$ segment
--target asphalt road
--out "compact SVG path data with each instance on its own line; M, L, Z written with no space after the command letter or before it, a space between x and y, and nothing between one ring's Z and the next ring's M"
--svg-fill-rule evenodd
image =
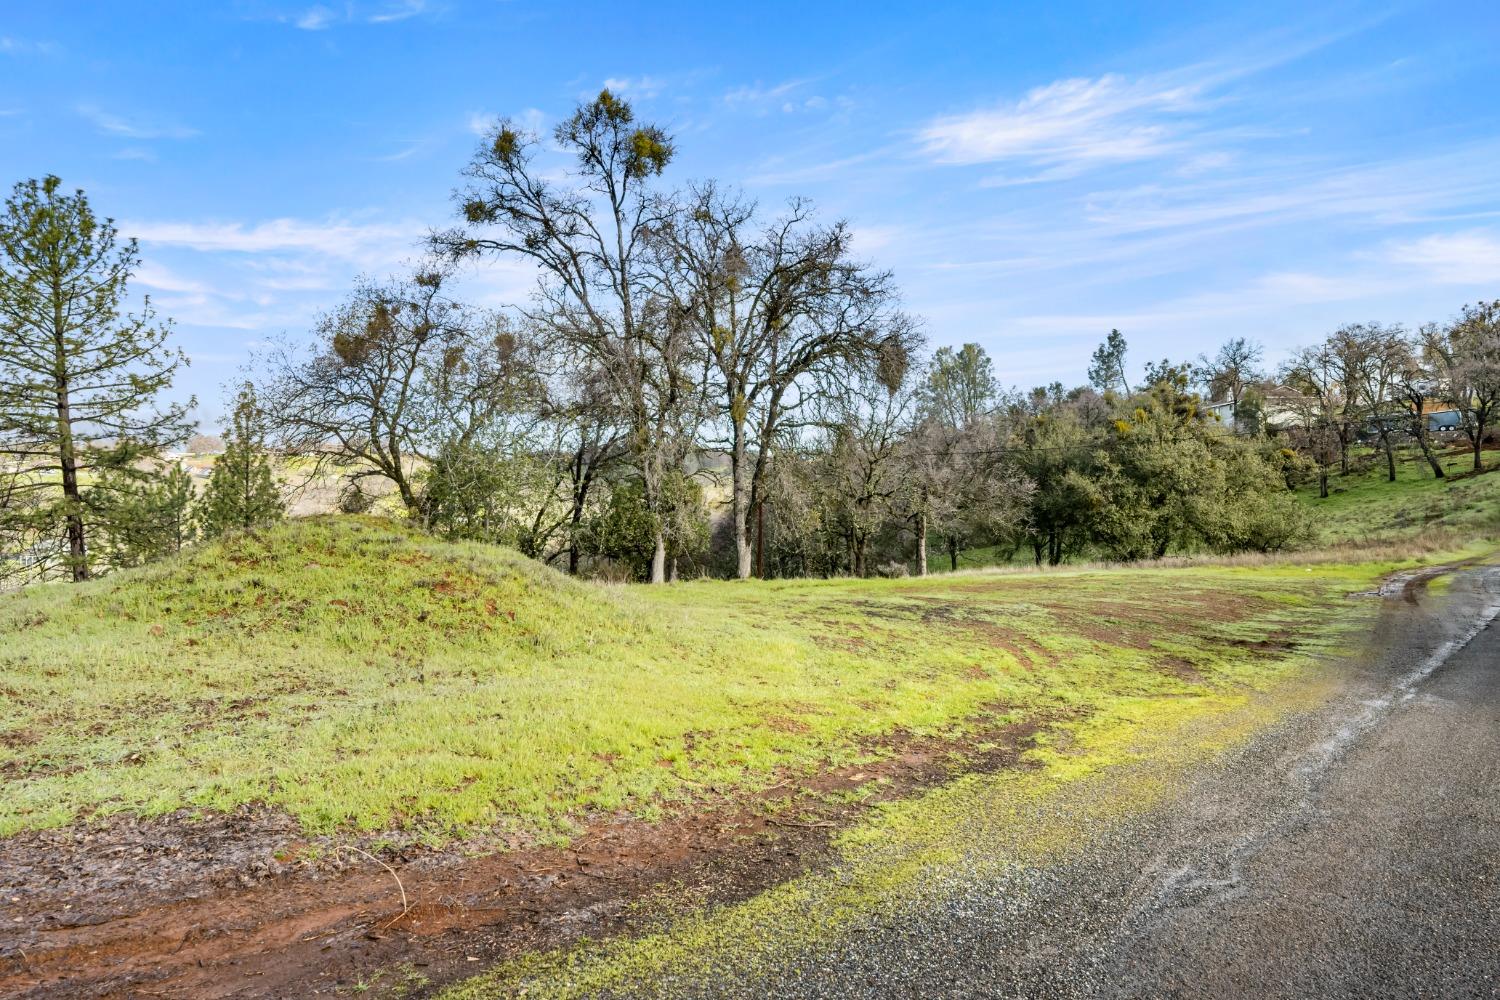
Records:
M922 903L790 958L778 956L754 976L725 972L666 983L638 983L631 996L780 998L1035 997L1500 997L1500 620L1500 567L1462 569L1439 594L1415 587L1389 595L1373 637L1323 704L1291 715L1231 757L1191 778L1163 807L1094 836L1092 846L1064 863L969 881L960 870L932 887Z

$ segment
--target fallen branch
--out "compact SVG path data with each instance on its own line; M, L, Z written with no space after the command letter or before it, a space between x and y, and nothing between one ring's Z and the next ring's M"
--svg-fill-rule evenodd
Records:
M809 829L820 828L835 828L838 824L826 821L807 823L781 820L773 818L768 818L766 822L777 826Z
M394 868L376 856L360 848L349 845L338 845L338 849L347 850L361 855L378 864L386 870L396 882L403 906L402 912L382 926L389 926L407 915L410 910L410 905L402 883Z

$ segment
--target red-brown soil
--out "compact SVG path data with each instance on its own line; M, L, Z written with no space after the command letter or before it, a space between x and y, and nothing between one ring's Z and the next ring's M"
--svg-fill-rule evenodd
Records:
M457 849L384 851L324 850L317 861L301 856L296 825L287 817L256 809L202 819L178 815L147 820L118 818L101 825L21 834L0 842L0 997L33 998L84 997L274 998L342 994L362 982L372 985L362 996L381 996L420 975L426 984L404 995L420 995L518 953L642 928L642 900L660 917L677 907L729 903L797 875L828 858L831 835L870 805L943 782L958 773L1014 767L1040 723L984 727L961 743L898 734L881 743L879 759L735 798L707 788L700 805L659 823L619 817L598 819L566 848L495 849L474 858ZM855 787L868 792L858 804L828 801Z

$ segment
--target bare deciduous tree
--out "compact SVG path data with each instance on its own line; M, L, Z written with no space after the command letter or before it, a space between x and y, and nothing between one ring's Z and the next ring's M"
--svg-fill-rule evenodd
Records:
M271 440L283 451L315 457L319 463L348 469L351 481L373 476L389 480L410 516L426 521L418 463L430 466L442 448L468 448L493 433L527 388L527 375L516 362L520 339L504 316L465 308L445 293L446 273L428 268L403 281L362 282L346 302L320 320L311 350L282 342L258 360L265 379L259 395Z
M1430 403L1439 397L1438 378L1432 367L1424 360L1422 345L1437 332L1429 325L1425 325L1414 337L1404 338L1400 344L1394 383L1395 389L1407 412L1408 430L1417 443L1434 476L1439 479L1445 478L1445 470L1432 451L1430 429Z
M675 152L671 138L659 126L637 123L632 106L606 89L555 128L555 143L574 157L574 166L566 181L556 182L534 162L539 140L506 120L495 126L465 172L471 182L459 196L466 225L433 235L433 247L453 260L494 254L533 262L543 278L529 315L601 372L628 428L628 450L642 481L648 515L658 523L650 580L665 582L666 546L660 522L665 515L663 490L666 477L680 459L696 407L693 346L683 316L657 297L656 279L647 266L649 240L664 227L671 204L653 195L648 182L661 173Z
M816 225L809 202L794 199L781 217L758 229L756 206L708 184L690 189L653 244L662 287L692 325L709 367L712 416L724 429L731 470L731 515L738 578L750 576L752 564L748 517L760 505L773 440L797 426L819 384L836 381L840 373L874 369L886 351L910 352L909 324L892 315L896 294L889 273L870 270L852 256L852 234L846 224Z
M1445 328L1429 327L1424 334L1424 349L1429 360L1439 375L1445 400L1459 412L1464 432L1471 444L1475 471L1483 468L1482 449L1485 436L1500 407L1500 300L1465 306L1457 320Z
M1356 413L1376 436L1386 457L1388 481L1396 482L1395 434L1407 424L1400 400L1400 380L1407 360L1406 331L1399 325L1388 326L1374 322L1350 325L1341 332L1350 344L1349 350L1358 355L1358 363L1350 368L1353 377L1351 402Z
M1264 350L1259 343L1242 338L1234 338L1224 343L1212 357L1200 355L1194 374L1195 380L1204 387L1211 400L1227 399L1231 404L1231 423L1235 430L1243 432L1245 419L1243 405L1248 390L1266 377L1260 366Z

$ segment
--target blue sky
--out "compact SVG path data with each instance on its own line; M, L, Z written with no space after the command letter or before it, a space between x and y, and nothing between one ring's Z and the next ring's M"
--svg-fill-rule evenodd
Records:
M1441 321L1465 302L1500 292L1500 3L1111 3L641 5L482 0L352 0L348 2L40 3L0 2L0 183L56 172L143 242L138 286L175 320L194 365L181 383L215 420L223 391L256 344L283 331L297 337L363 273L386 276L414 257L423 232L453 219L450 194L482 128L500 114L545 129L607 83L677 135L680 153L668 179L721 178L772 208L793 194L812 196L826 217L850 219L868 259L894 271L933 345L977 340L992 353L1005 383L1082 382L1088 353L1112 326L1127 334L1134 368L1153 357L1189 358L1235 335L1261 339L1274 357L1349 320ZM524 298L531 277L515 265L494 265L467 278L468 295L495 306Z

